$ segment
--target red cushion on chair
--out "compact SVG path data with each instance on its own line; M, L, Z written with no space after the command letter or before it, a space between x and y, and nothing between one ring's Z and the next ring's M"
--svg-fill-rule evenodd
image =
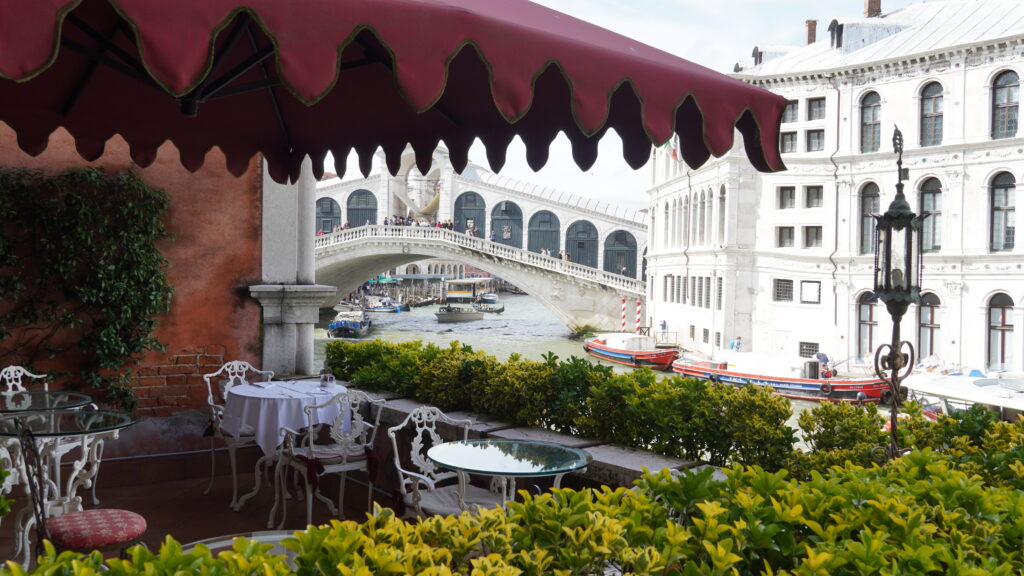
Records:
M47 527L53 541L58 547L73 549L88 549L99 548L114 544L128 542L143 535L147 528L146 520L140 515L131 511L116 509L90 509L54 517L47 520Z

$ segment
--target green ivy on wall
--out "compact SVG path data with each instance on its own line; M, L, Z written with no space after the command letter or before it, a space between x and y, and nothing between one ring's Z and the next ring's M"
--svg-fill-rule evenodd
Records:
M96 168L76 168L53 176L36 170L0 168L0 365L18 364L31 366L50 359L67 357L70 370L49 374L66 379L68 387L105 390L106 402L131 410L136 400L129 383L130 361L149 351L163 348L153 336L157 316L169 310L173 290L165 275L167 263L155 243L169 236L162 219L168 207L168 196L161 190L153 189L130 171L108 174Z

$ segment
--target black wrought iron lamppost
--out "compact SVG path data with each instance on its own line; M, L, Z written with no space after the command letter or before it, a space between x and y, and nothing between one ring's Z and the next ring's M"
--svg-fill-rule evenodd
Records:
M915 359L914 346L908 341L901 341L900 323L910 304L920 300L920 281L923 264L921 257L921 223L923 219L914 213L904 195L902 159L903 137L898 127L894 129L893 144L897 158L898 178L895 197L884 214L876 215L874 281L874 295L884 303L893 323L891 343L880 346L875 353L874 369L878 377L888 384L890 391L890 443L887 456L894 458L899 455L897 427L899 405L902 398L900 383L911 373Z

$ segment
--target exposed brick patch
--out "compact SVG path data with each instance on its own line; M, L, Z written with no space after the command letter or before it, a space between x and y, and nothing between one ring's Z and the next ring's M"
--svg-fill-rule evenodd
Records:
M136 416L166 417L181 409L191 408L196 409L206 406L208 392L202 375L214 372L224 364L225 345L204 345L185 349L175 353L169 353L152 363L136 370L133 385L137 399Z

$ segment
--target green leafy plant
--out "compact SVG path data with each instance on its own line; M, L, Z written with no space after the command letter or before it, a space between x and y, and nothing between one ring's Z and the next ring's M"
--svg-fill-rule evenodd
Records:
M155 245L169 236L162 221L169 199L163 191L153 189L131 171L108 175L96 168L80 168L53 175L25 169L0 169L0 359L6 364L34 365L61 355L63 364L76 368L56 375L66 377L69 386L81 385L106 391L108 403L133 408L134 395L129 384L129 362L148 351L162 349L153 335L158 315L169 311L172 291L165 274L167 263Z

